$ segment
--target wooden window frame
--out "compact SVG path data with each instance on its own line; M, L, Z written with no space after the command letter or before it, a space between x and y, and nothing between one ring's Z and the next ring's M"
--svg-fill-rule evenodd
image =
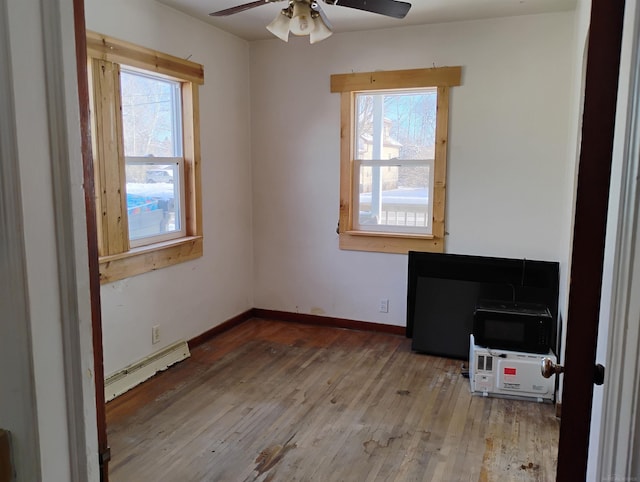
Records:
M201 195L199 112L198 86L204 83L204 71L202 65L87 30L87 45L89 84L93 93L91 97L92 137L95 172L95 183L100 279L101 283L112 282L200 257L203 252L203 241ZM186 221L186 236L177 239L130 248L126 212L125 167L119 87L119 72L120 64L145 70L180 82L182 95L184 182Z
M410 251L444 252L445 236L446 167L447 151L449 98L450 87L461 85L461 66L449 67L343 74L331 75L331 92L341 94L340 157L340 190L339 247L342 249L406 254ZM432 234L426 235L403 233L375 232L362 230L354 230L354 217L352 200L354 195L354 126L355 94L370 91L424 88L437 87L436 142L435 148Z

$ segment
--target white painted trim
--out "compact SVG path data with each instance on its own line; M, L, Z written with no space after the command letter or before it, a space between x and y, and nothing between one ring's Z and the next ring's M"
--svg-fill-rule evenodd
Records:
M625 36L630 43L630 56L631 68L627 78L621 77L620 86L628 88L628 99L626 104L619 102L618 109L626 109L627 115L622 131L624 135L624 147L621 189L619 204L620 212L617 222L612 294L611 323L607 351L607 374L605 378L603 411L597 480L607 481L620 480L640 480L640 419L638 411L640 400L640 234L638 230L640 211L640 192L638 188L638 176L640 168L640 39L638 35L640 24L640 9L636 8L635 2L628 2L625 23Z
M170 366L187 358L191 355L186 341L180 341L135 363L130 365L119 371L107 377L105 381L105 400L109 401L131 389L148 379L160 371L166 370Z
M8 18L7 0L0 0L0 80L0 161L0 305L2 309L0 328L0 387L3 394L0 398L0 427L13 432L12 452L18 481L42 480L35 389L26 268L18 153Z
M92 343L85 333L90 332L90 310L85 306L90 293L80 285L79 280L88 279L86 240L86 224L83 210L79 211L73 208L84 204L73 175L79 169L71 163L81 163L78 96L77 90L73 10L71 0L40 0L41 7L47 113L55 221L56 252L58 267L59 297L61 314L65 388L71 482L92 481L98 459L97 444L93 436L96 432L95 399L92 395L93 378L84 378L84 369L93 370L93 357L88 364L88 350L82 345Z

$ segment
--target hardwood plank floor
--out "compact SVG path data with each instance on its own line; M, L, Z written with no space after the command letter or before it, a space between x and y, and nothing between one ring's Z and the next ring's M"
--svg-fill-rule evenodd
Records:
M461 361L412 353L409 340L401 336L266 320L252 319L194 349L191 357L107 404L108 439L111 447L110 478L111 482L269 481L555 481L559 425L553 405L470 395L468 380L460 374Z

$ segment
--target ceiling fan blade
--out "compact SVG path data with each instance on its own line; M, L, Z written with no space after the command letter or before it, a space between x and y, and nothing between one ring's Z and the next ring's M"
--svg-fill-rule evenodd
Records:
M393 0L324 0L326 4L337 5L365 11L401 19L405 17L411 7L411 3Z
M324 12L320 7L320 6L316 1L312 1L311 5L311 9L317 12L320 16L325 25L329 30L333 30L333 26Z
M280 0L257 0L245 4L239 5L215 12L208 14L211 16L217 17L218 16L227 16L257 7L263 5L267 3L271 3L277 1L282 1Z

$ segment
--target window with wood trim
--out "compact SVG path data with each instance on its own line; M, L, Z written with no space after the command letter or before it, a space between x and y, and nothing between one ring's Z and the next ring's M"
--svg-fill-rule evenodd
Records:
M331 75L331 92L341 93L341 146L339 235L341 249L399 253L411 251L444 252L446 167L448 124L449 87L460 85L461 67L438 68Z
M93 151L101 282L110 282L196 258L202 255L202 226L201 213L198 87L204 80L203 67L198 64L92 32L87 32Z

